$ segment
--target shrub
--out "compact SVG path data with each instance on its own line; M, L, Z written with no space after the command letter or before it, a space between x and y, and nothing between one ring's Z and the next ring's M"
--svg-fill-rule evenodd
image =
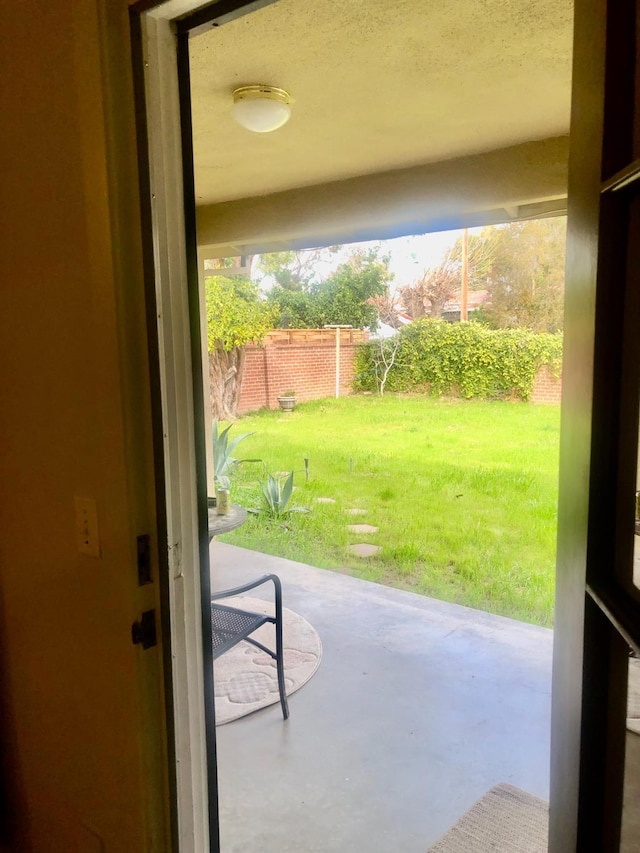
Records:
M450 394L465 397L504 398L514 396L527 401L532 391L536 373L542 365L547 365L553 375L559 376L562 356L562 334L535 333L527 329L505 330L491 330L477 323L453 323L425 318L414 322L400 332L400 348L387 378L388 391L429 393L433 395ZM376 392L375 341L359 347L356 364L355 390Z
M260 483L262 495L262 509L249 509L250 513L257 514L263 513L272 518L277 519L292 513L308 513L309 509L302 507L287 507L293 493L293 483L294 474L292 470L284 480L269 473L266 480Z
M220 432L218 428L218 420L214 419L212 427L212 439L214 462L214 470L216 485L222 488L229 488L231 474L244 462L260 462L260 459L237 459L231 455L236 446L243 440L254 433L245 433L235 437L229 442L229 433L232 423Z

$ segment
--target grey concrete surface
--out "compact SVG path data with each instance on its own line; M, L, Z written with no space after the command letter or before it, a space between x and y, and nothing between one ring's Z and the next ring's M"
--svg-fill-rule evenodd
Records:
M627 730L626 739L625 774L624 783L620 853L637 853L640 849L640 736Z
M230 587L271 571L282 577L284 604L311 621L323 642L323 659L317 674L289 700L291 717L284 723L278 704L217 729L222 852L232 853L422 853L490 787L505 781L548 800L551 657L552 631L301 564L216 542L212 543L212 582L215 589Z

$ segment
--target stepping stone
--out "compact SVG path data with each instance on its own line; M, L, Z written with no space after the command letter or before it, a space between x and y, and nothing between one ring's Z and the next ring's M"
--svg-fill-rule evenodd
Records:
M379 529L377 526L366 524L353 524L348 526L349 531L355 533L370 534L377 533Z
M331 504L335 504L335 499L327 497L318 497L314 500L319 503Z
M358 543L347 547L348 551L356 556L364 558L373 556L381 550L380 546L367 543Z
M356 508L351 508L347 510L347 513L351 515L363 515L367 514L367 510L366 509Z

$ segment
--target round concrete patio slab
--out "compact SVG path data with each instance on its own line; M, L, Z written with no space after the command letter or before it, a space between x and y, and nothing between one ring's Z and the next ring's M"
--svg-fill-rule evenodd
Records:
M328 497L317 497L316 499L315 497L315 502L320 503L331 504L335 504L335 499Z
M346 512L350 515L364 515L368 514L366 509L358 508L351 508L346 510Z

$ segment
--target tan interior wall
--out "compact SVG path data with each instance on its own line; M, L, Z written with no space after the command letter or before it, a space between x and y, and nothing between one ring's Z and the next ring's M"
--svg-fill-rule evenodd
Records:
M136 587L135 535L153 531L155 513L141 267L137 221L133 112L128 77L128 21L125 1L24 0L3 5L3 71L2 198L2 311L0 317L1 496L0 501L0 669L5 750L2 785L10 795L17 851L166 850L160 650L143 651L131 645L130 625L142 610L154 605L158 587ZM77 553L73 496L90 496L97 500L102 551L100 560ZM102 53L97 35L107 31L107 13L111 55Z

